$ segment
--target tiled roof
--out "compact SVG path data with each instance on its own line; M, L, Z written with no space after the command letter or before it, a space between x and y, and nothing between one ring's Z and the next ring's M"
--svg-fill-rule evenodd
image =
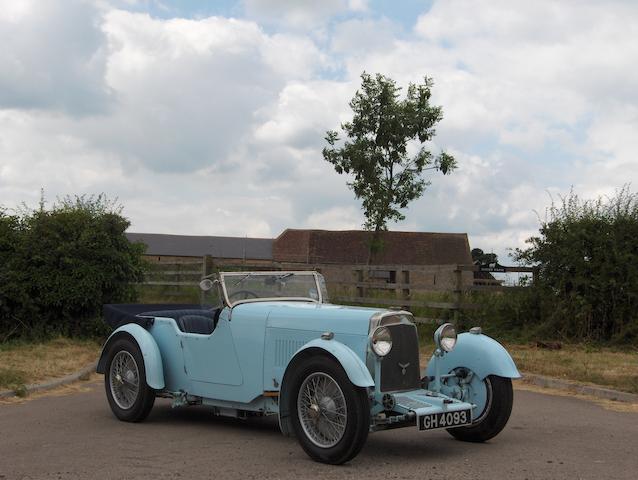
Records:
M146 255L169 256L179 256L200 257L208 255L218 258L248 259L271 260L273 239L235 237L178 235L145 233L125 233L131 242L141 242L147 245Z

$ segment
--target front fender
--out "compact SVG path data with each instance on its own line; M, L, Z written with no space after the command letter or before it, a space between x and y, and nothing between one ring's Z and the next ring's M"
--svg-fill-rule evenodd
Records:
M374 381L364 362L347 346L335 340L327 340L319 338L308 342L295 353L289 365L290 366L298 355L307 350L313 348L318 348L327 352L333 356L339 363L345 371L350 381L355 385L359 387L374 387Z
M159 391L165 387L163 368L161 356L157 343L150 333L140 325L130 323L121 326L114 331L107 340L103 348L96 370L99 373L105 373L108 353L111 345L114 341L123 336L127 336L132 337L139 347L143 357L146 376L146 383L152 388Z
M470 369L482 379L490 375L495 375L508 378L520 378L521 376L513 360L507 351L500 343L488 336L481 334L463 333L458 336L456 345L452 351L446 353L441 357L437 359L433 356L428 363L426 374L431 377L435 376L435 361L439 362L439 370L440 374L446 374L459 367L465 367Z

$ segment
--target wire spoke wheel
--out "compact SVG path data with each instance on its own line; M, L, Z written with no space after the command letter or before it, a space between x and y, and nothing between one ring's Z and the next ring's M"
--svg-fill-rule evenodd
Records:
M448 433L459 440L473 442L484 442L494 437L503 430L511 414L513 402L513 393L511 379L492 375L488 376L481 380L478 376L474 375L466 386L467 390L467 397L463 400L477 404L478 411L471 425L463 427L448 429Z
M149 415L155 401L156 391L146 383L146 367L144 358L137 342L127 333L116 333L106 346L108 349L104 379L104 384L109 405L115 416L120 420L130 422L141 422Z
M347 409L345 396L338 383L329 374L322 372L315 372L305 378L299 390L297 401L297 411L302 428L309 440L317 446L323 448L329 448L335 446L342 438L346 430L347 420Z
M140 378L138 366L133 356L127 351L121 350L113 357L109 374L109 379L110 387L114 401L121 409L126 410L130 409L135 403L138 397L140 390Z
M289 419L291 428L304 451L314 460L335 465L342 464L354 458L361 450L368 436L370 425L370 402L367 389L358 387L351 382L340 363L332 357L310 351L298 357L292 364L282 383L284 402L282 406Z

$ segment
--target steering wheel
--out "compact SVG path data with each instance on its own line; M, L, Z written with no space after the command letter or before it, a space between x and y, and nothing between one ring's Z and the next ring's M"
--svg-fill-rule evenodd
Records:
M247 290L239 290L229 295L229 300L233 299L238 296L243 295L243 297L239 298L238 299L238 300L242 300L252 298L259 298L259 295L254 292Z

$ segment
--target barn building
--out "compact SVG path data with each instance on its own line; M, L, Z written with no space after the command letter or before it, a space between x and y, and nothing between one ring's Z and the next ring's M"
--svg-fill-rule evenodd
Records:
M383 232L380 237L383 248L371 255L369 247L373 233L359 230L338 231L306 229L287 229L274 239L234 237L173 235L140 233L126 233L130 241L143 243L147 246L146 259L154 263L165 263L196 262L206 258L217 268L222 270L226 268L289 270L313 269L323 273L331 289L337 289L341 295L361 295L365 287L368 291L371 284L385 290L392 289L402 296L408 296L416 291L451 291L461 283L464 287L473 284L473 273L469 271L458 271L457 265L471 265L472 261L467 234L459 233L399 232L395 231Z

